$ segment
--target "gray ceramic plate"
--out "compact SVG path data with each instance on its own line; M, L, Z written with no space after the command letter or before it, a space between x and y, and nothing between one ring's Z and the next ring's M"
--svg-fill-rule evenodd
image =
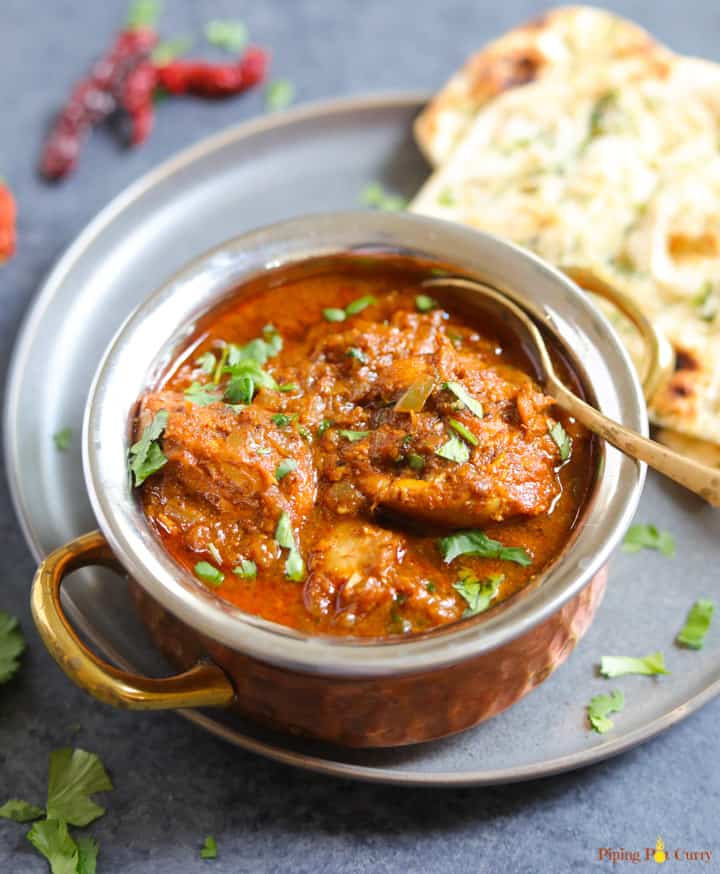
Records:
M78 238L47 279L27 317L17 345L8 388L5 422L7 468L16 510L36 558L95 525L83 485L78 440L66 454L53 448L52 434L68 425L78 434L87 390L98 360L115 330L140 300L186 262L211 247L250 228L302 213L354 207L368 182L379 180L397 194L412 195L428 172L411 139L411 122L422 103L422 95L400 95L325 102L240 126L196 145L139 181L107 207ZM607 597L592 628L570 660L549 681L510 710L478 728L450 739L400 750L350 751L279 735L226 714L189 712L183 715L233 743L284 762L327 773L383 782L447 785L508 782L539 777L598 761L635 745L675 723L720 692L720 630L714 629L703 652L676 649L672 641L695 597L713 597L718 586L714 560L720 535L720 515L679 489L650 476L637 518L673 531L680 547L673 561L650 553L615 556ZM68 581L68 607L76 622L100 650L127 667L152 674L167 670L135 618L121 579L97 570ZM642 655L662 648L672 674L661 678L628 677L610 682L597 676L596 666L602 654ZM588 731L584 709L591 696L616 686L625 690L626 706L611 732L601 737Z

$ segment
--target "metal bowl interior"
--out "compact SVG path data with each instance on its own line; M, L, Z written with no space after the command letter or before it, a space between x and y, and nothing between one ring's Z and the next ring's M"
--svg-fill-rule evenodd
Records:
M585 509L581 529L541 580L479 622L459 623L420 637L379 642L308 636L240 611L199 585L162 549L132 492L125 462L130 434L130 422L138 397L168 365L199 319L245 281L274 268L334 254L393 252L445 263L496 286L520 292L531 301L544 324L568 353L598 407L608 416L646 435L648 427L642 392L631 363L613 329L585 295L562 274L524 250L493 237L457 225L406 214L349 212L291 220L235 238L195 260L148 298L119 329L100 364L88 398L83 429L83 460L86 483L96 517L120 562L147 593L185 623L222 644L260 660L301 672L353 676L373 676L416 672L449 665L493 649L527 632L579 592L605 563L633 516L645 476L645 467L609 448L602 450L593 494Z

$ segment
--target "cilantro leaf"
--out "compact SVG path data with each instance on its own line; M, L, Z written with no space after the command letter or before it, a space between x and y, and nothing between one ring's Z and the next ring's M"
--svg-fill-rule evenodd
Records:
M61 820L75 826L85 826L105 813L105 809L94 802L90 797L93 793L113 790L113 786L98 756L80 749L61 748L51 753L48 780L47 814L48 820Z
M367 363L367 357L365 353L360 349L356 347L349 347L346 354L350 357L362 363Z
M479 580L470 570L464 570L459 573L461 578L452 586L458 592L468 605L463 614L463 618L471 617L487 610L497 595L499 588L505 577L501 574L492 574L483 580Z
M192 46L193 40L187 36L180 36L160 42L153 50L151 54L151 59L154 64L158 66L163 66L168 64L177 58L187 53ZM209 373L210 371L204 371Z
M440 551L446 563L450 563L457 557L461 555L470 555L483 558L500 559L514 562L524 567L532 563L531 557L523 547L507 547L497 541L491 539L484 532L477 530L467 530L457 532L438 541Z
M220 586L224 580L224 574L217 568L208 562L204 561L199 561L194 567L195 575L204 582L214 587Z
M288 426L298 418L298 414L292 414L276 413L271 416L271 420L280 428L284 428Z
M217 844L215 838L211 836L206 836L203 846L200 851L200 857L204 859L216 859L218 854L217 849Z
M449 390L461 403L465 407L477 417L482 418L484 414L483 407L481 403L473 397L469 393L461 383L451 381L443 384L442 388Z
M28 803L19 799L10 799L0 807L0 818L6 819L21 823L35 820L44 815L44 809Z
M438 302L429 296L424 294L420 294L415 297L415 305L417 310L422 313L430 312L434 308L438 306Z
M218 565L222 565L223 563L221 555L218 549L214 543L211 542L207 544L207 550Z
M238 53L247 45L249 38L248 28L241 20L215 20L208 21L204 29L206 40L211 44L233 53Z
M0 611L0 684L5 683L13 677L19 668L19 657L25 649L25 642L16 619L7 613Z
M448 441L435 451L435 455L457 463L463 463L468 461L470 457L470 451L466 443L462 441L458 436L452 435Z
M331 420L327 419L323 419L321 423L318 427L317 432L318 437L322 436L333 424Z
M339 429L338 432L341 436L352 442L356 442L369 436L371 432L366 430L356 430Z
M63 821L54 819L48 819L35 823L28 833L27 838L30 842L49 862L52 874L78 874L79 852L77 844L69 833L67 823Z
M668 532L658 530L656 526L648 524L637 524L630 527L624 538L622 550L629 553L635 553L644 548L657 550L664 556L669 558L675 556L675 541L673 536Z
M162 5L160 0L134 0L130 8L126 22L127 29L134 29L153 28L161 11Z
M689 648L698 650L703 647L706 634L710 626L714 610L714 602L708 599L699 599L694 603L689 612L684 626L676 638L676 642Z
M451 188L444 188L438 195L436 200L439 206L451 207L455 205L457 201Z
M225 402L231 405L242 405L251 403L255 392L255 382L249 374L244 374L239 376L232 378L226 387L223 398Z
M425 463L423 456L416 453L409 453L407 457L407 462L410 468L418 473L424 469Z
M211 351L207 351L196 359L195 363L202 371L204 373L208 375L212 374L217 365L216 357Z
M479 444L477 439L473 433L462 423L455 419L450 419L449 422L450 427L454 429L465 441L473 446L478 446Z
M291 382L289 383L285 383L278 386L278 391L285 393L299 390L299 384Z
M380 183L376 182L369 183L361 194L361 202L366 206L384 211L401 211L407 208L408 203L406 199L397 195L388 194Z
M287 577L294 582L302 582L305 578L305 566L303 558L297 549L293 547L288 554L285 566L285 572Z
M275 534L275 539L277 543L281 548L294 549L295 545L291 522L290 518L287 512L283 511L278 521Z
M241 578L252 579L256 578L257 574L257 566L255 562L246 559L242 559L239 565L233 569L233 573Z
M371 295L366 295L353 301L345 307L345 312L348 317L359 313L376 302L376 298Z
M664 664L664 658L662 653L658 651L645 657L603 656L601 660L600 671L603 676L612 678L629 674L649 675L668 674Z
M548 429L548 433L558 447L561 461L566 461L570 457L572 446L572 440L568 435L560 422L556 422L552 427Z
M605 733L613 727L613 722L608 718L608 714L622 711L625 703L623 693L619 690L614 690L610 695L602 694L593 697L588 706L588 717L591 727L598 733Z
M287 512L283 511L278 521L275 534L275 539L279 546L289 550L285 565L285 573L288 578L297 582L301 582L305 577L305 565L296 545L290 518Z
M53 440L56 447L59 451L65 451L70 448L72 437L72 429L68 427L65 427L53 435Z
M154 417L152 421L143 431L140 440L131 446L129 452L129 467L134 476L135 487L139 486L151 475L159 470L167 463L167 459L163 453L157 441L167 426L168 414L166 410L160 410Z
M268 111L278 111L284 109L292 103L295 97L296 90L294 84L288 79L281 78L270 82L267 86L265 92L265 106Z
M344 310L339 308L325 308L323 311L323 315L326 321L331 322L343 322L346 318L346 314Z
M86 836L79 836L76 841L78 848L78 859L77 874L95 874L99 847L98 843L92 837Z
M204 407L219 401L223 394L217 391L217 386L213 383L202 384L194 380L191 385L184 390L184 396L194 404L198 406Z
M276 467L275 475L278 482L279 482L286 476L297 468L297 461L290 458L286 458Z

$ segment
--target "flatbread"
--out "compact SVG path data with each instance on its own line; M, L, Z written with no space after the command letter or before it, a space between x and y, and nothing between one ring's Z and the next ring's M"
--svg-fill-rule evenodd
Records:
M653 64L673 54L658 43L641 27L613 13L587 6L568 6L555 9L521 27L514 29L469 58L463 68L451 77L444 87L417 118L415 125L416 140L430 163L436 166L443 164L469 127L478 111L489 101L506 91L552 75L568 75L574 67L618 61L633 61L636 65Z
M668 55L654 57L652 63L634 56L576 66L571 75L551 75L496 96L481 108L447 163L435 172L410 206L418 212L471 225L523 245L560 267L568 263L585 267L631 296L668 337L678 354L675 376L650 404L651 420L663 427L697 439L720 443L720 109L720 66L706 61Z

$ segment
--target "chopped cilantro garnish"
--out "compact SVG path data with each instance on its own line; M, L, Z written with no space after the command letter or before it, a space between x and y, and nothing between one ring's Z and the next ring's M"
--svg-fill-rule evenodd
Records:
M291 458L287 458L280 462L280 463L276 469L275 475L278 482L279 482L286 476L297 468L297 461Z
M44 808L38 807L19 799L10 799L0 807L0 818L2 818L21 823L35 820L43 816L45 812Z
M112 784L98 756L80 749L61 748L51 753L48 780L48 790L46 810L48 819L64 821L74 826L85 826L104 814L106 810L89 797L95 793L113 790Z
M333 424L331 420L327 419L323 419L317 430L318 436L322 436Z
M658 651L645 657L603 656L601 660L600 672L604 677L612 678L629 674L651 675L668 674L664 664L664 658L662 653Z
M356 347L350 347L347 351L347 355L352 358L363 364L367 362L367 357L365 353L360 349Z
M467 444L456 435L452 435L448 441L435 451L436 455L451 461L458 463L463 463L468 461L470 457L470 451Z
M268 111L278 111L284 109L292 103L295 97L296 90L294 84L288 79L281 78L271 81L267 86L265 92L265 106Z
M153 28L160 13L162 4L159 0L134 0L131 5L126 21L126 27L129 29L134 29Z
M285 573L288 578L297 582L301 582L305 577L305 566L302 557L297 549L289 515L283 511L280 517L276 528L275 539L279 546L289 550L285 565Z
M675 553L675 541L673 536L668 532L658 530L656 526L648 524L637 524L630 527L624 538L622 549L626 552L635 553L644 548L658 550L664 557L673 557Z
M366 430L356 430L339 429L338 432L341 436L352 442L356 442L369 436L371 432Z
M429 296L424 294L420 294L415 297L415 303L416 309L420 312L425 313L430 311L434 308L438 306L438 302Z
M463 614L463 618L471 617L487 610L492 602L496 597L500 586L504 579L504 574L491 574L486 579L480 580L470 570L464 570L460 572L460 578L452 587L458 592L468 605Z
M312 434L310 430L305 426L299 425L297 428L298 433L306 440L312 440Z
M692 302L697 307L699 316L702 320L710 323L716 319L718 312L718 300L717 296L714 292L714 286L712 282L706 281L698 295L696 295Z
M194 404L203 407L219 401L223 395L218 391L218 387L212 383L202 384L194 380L191 385L184 390L184 396Z
M294 582L302 582L305 578L305 565L302 557L297 549L292 549L289 553L285 565L285 572L287 577Z
M288 426L296 420L298 419L298 414L294 413L294 414L277 413L272 415L271 420L279 427L283 428Z
M212 374L216 367L217 363L215 355L208 350L196 359L195 363L202 371L204 373L208 375Z
M232 378L227 385L222 399L229 405L233 406L242 405L246 405L251 403L255 392L255 383L253 379L250 375L246 374Z
M214 587L220 586L224 580L224 574L217 568L205 561L200 561L195 565L194 570L197 577L204 582Z
M167 463L167 459L163 453L157 441L167 426L168 414L166 410L161 410L156 413L151 423L143 431L140 440L131 446L129 450L129 466L134 478L134 484L137 488L151 475L158 471Z
M438 541L440 551L446 563L450 563L457 557L461 555L471 555L475 557L505 560L514 562L524 567L530 565L532 560L527 551L522 547L507 547L498 541L492 540L484 532L477 530L466 530L457 532Z
M27 839L41 855L45 857L50 865L53 874L73 874L78 870L79 860L79 853L77 844L69 832L67 823L62 821L46 819L35 823L27 834Z
M478 441L474 434L462 423L454 419L450 419L449 422L450 427L454 429L461 437L473 446L479 446Z
M444 383L442 387L448 390L472 413L479 418L483 417L484 413L482 404L469 393L462 384L453 381Z
M297 391L299 388L299 384L291 382L289 383L285 383L278 386L278 391L285 393L290 392Z
M384 211L401 211L407 208L407 200L397 195L388 194L380 183L374 182L367 185L361 195L361 202L366 206Z
M257 566L255 562L246 559L242 559L239 565L233 569L233 573L241 578L252 579L256 578L257 574Z
M216 859L218 854L217 845L215 838L211 836L206 836L203 846L200 851L200 857L204 859Z
M376 298L371 295L366 295L353 301L345 307L345 312L348 317L359 313L376 302Z
M548 433L558 447L561 461L565 461L570 457L572 446L572 440L568 435L560 422L556 422L552 427L548 429Z
M588 717L591 727L598 733L605 733L613 727L613 722L608 718L608 714L622 711L624 707L624 694L619 690L614 690L610 695L604 694L597 695L592 698L588 706Z
M708 599L699 599L694 603L689 612L684 626L676 638L676 642L689 648L698 650L703 647L706 634L710 626L714 610L714 602Z
M160 66L166 65L182 55L187 53L192 46L193 40L187 36L179 36L172 39L160 42L151 53L151 59L155 65Z
M7 613L0 611L0 684L4 683L11 679L19 668L19 658L25 648L25 642L16 619Z
M450 188L445 188L437 195L437 203L442 206L451 207L455 205L457 201L453 192Z
M249 37L247 26L241 21L235 20L216 20L208 21L204 29L206 39L211 44L233 53L238 53L247 45Z
M72 429L68 427L65 427L53 435L53 440L56 447L59 451L65 451L70 447L72 436Z
M208 551L211 555L214 560L218 565L222 565L223 561L219 551L214 543L208 543L207 548Z
M335 308L327 308L323 310L323 315L326 321L331 322L343 322L346 318L346 314L343 309Z
M435 593L436 591L436 586L434 582L430 581L431 582L427 582L425 586L426 590L430 593Z
M425 464L424 457L416 453L409 453L407 457L407 462L411 469L417 472L423 471Z

